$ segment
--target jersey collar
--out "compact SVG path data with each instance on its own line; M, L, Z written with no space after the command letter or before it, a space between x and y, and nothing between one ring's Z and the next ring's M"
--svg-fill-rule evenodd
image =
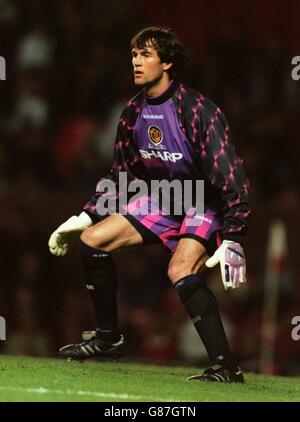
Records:
M177 89L179 85L179 82L176 80L174 80L170 85L167 90L163 92L160 96L154 97L150 97L145 95L145 98L148 104L153 105L157 105L161 104L165 102L173 96Z

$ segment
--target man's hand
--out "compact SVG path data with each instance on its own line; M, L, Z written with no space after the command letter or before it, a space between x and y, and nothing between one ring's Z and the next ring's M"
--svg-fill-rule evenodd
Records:
M242 246L234 241L224 240L222 244L216 251L213 256L206 261L206 265L209 269L213 267L220 262L222 279L225 290L229 288L235 288L239 287L239 284L246 282L246 262L244 252Z
M78 239L82 231L86 229L92 225L92 221L90 217L84 211L78 216L74 216L70 217L67 221L58 227L52 234L50 238L48 243L50 251L53 255L60 256L65 256L70 246L73 242L73 241Z

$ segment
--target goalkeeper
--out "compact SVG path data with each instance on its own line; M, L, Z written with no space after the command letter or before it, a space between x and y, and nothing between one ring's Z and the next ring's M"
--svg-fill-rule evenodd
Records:
M152 211L157 206L151 193L136 201L118 208L114 214L104 216L97 212L103 195L99 190L86 205L80 216L73 216L51 235L49 245L52 255L64 256L75 237L80 237L80 255L83 266L86 285L91 295L96 314L97 326L94 336L80 343L66 346L59 350L62 357L81 360L96 357L117 357L122 355L124 339L118 328L117 303L117 275L112 256L114 251L131 247L159 243L168 248L172 255L168 270L168 275L206 348L211 364L202 374L191 376L190 380L222 382L244 382L241 370L231 355L215 296L207 286L201 270L206 267L220 266L221 276L225 289L235 288L246 281L246 264L242 245L249 219L248 184L241 159L237 154L233 145L226 117L216 105L202 95L179 82L178 77L187 59L186 50L173 32L167 29L152 27L139 32L131 41L134 83L143 90L129 101L120 118L115 144L114 162L110 174L103 180L109 180L114 184L117 197L121 198L122 190L118 183L119 172L126 172L129 180L143 180L150 186L150 180L204 180L205 187L204 210L201 215L197 214L195 205L182 216L166 215L159 206L154 215Z

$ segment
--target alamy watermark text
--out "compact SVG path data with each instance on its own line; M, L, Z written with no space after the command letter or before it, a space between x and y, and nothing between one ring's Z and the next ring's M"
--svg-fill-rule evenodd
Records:
M300 316L294 316L292 319L291 324L295 327L292 330L291 335L293 340L296 341L300 340Z
M6 80L6 61L4 57L0 56L0 80Z
M127 172L119 172L117 184L113 181L108 179L104 179L99 182L96 189L100 196L97 201L96 209L98 214L102 216L114 214L117 210L121 214L126 215L129 209L133 206L140 215L170 215L170 213L179 216L192 214L197 216L191 222L198 225L197 217L203 215L204 211L204 180L181 180L175 179L171 181L165 180L152 180L149 184L143 180L137 179L129 182L127 176Z
M300 56L294 56L291 62L294 67L293 68L291 74L292 78L294 81L298 81L300 78Z
M3 340L3 341L6 340L6 322L4 317L0 316L0 341Z

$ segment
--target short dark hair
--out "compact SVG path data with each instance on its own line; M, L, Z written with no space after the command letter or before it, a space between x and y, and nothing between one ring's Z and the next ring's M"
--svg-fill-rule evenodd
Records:
M137 33L131 40L131 48L145 48L145 46L150 45L154 47L157 51L158 55L163 63L172 63L173 65L168 71L172 79L178 77L189 57L188 51L177 37L172 29L161 27L148 27Z

